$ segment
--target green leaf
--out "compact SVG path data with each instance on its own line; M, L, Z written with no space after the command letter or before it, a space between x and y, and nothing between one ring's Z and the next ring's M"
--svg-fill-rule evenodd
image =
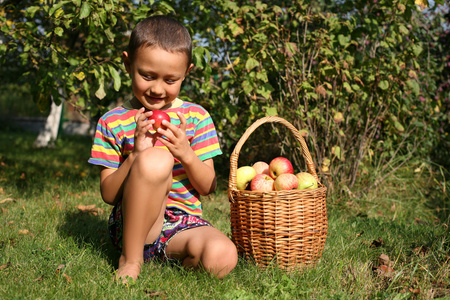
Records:
M251 57L250 57L247 61L245 66L247 70L248 71L249 71L254 68L258 66L259 64L259 62L255 59Z
M387 90L389 87L389 82L387 80L383 80L379 82L378 87L382 89L383 90Z
M350 38L347 36L345 36L341 34L338 35L338 40L340 45L345 47L346 46L350 43L349 42Z
M113 33L110 28L108 28L104 31L108 39L112 42L114 42L114 37L115 37Z
M397 131L401 132L400 133L404 132L404 128L403 126L400 122L396 121L394 123L394 127L395 127Z
M230 27L232 33L235 38L237 36L244 33L243 27L242 29L237 23L232 23Z
M108 65L109 71L114 80L114 89L117 91L119 91L121 86L121 80L120 76L118 72L112 65Z
M413 48L413 52L416 57L420 55L423 50L422 46L420 45L415 44L411 47Z
M34 18L35 13L41 8L38 6L31 6L27 8L26 11L31 18Z
M59 36L62 36L64 32L63 28L59 27L56 27L54 31L55 34Z
M343 155L339 146L333 146L332 148L332 152L339 160L343 160Z
M416 96L418 96L420 93L420 87L417 81L413 79L411 79L406 82L408 87L413 91Z
M289 57L291 57L295 55L298 51L297 45L295 43L289 42L285 44L286 51Z
M95 95L98 99L102 100L106 95L106 93L104 89L104 85L103 81L101 81L98 89L95 93Z
M80 19L83 19L89 16L91 11L91 8L88 2L86 0L82 5L80 11Z
M253 89L252 85L251 84L248 80L246 80L242 82L242 87L244 90L245 95L247 95L251 93Z
M271 92L275 91L274 90L272 86L268 83L267 83L263 85L259 85L257 89L257 93L261 95L266 99L269 99Z
M400 25L399 28L399 32L404 35L408 35L409 34L409 30L403 25Z
M267 106L263 107L265 111L265 116L276 116L278 115L277 108L275 106L269 107L271 106Z
M353 92L353 91L349 83L348 82L344 82L343 85L344 89L348 92L350 93Z

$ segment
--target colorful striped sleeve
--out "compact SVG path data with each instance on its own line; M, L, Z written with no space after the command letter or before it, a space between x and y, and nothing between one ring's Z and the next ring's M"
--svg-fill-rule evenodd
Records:
M91 156L88 162L92 164L98 165L110 168L117 169L124 160L123 151L124 153L123 144L123 140L126 136L125 132L130 130L134 131L133 125L125 115L128 110L120 109L114 109L103 116L99 121L97 127L91 152ZM124 116L126 120L121 120ZM133 127L133 128L126 128L128 127Z

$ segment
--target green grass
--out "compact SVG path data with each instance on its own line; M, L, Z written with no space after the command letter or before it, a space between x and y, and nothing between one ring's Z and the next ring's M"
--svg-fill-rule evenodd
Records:
M206 274L155 263L146 264L137 284L127 287L113 283L112 275L117 266L118 254L109 241L106 224L110 209L100 198L98 168L87 164L92 139L86 137L62 136L53 149L34 149L32 145L35 135L2 125L5 130L0 131L0 299L171 299L420 299L443 298L450 295L450 246L448 210L448 197L444 189L449 185L430 169L424 168L420 174L414 164L400 170L381 187L357 198L330 198L328 207L329 231L323 255L317 265L288 274L272 265L262 270L249 261L240 260L236 269L223 280L214 279ZM204 200L205 217L225 233L229 234L229 206L226 192L222 190ZM383 254L388 255L394 270L392 274L377 274L378 258ZM77 205L95 205L95 212L90 213L79 209Z

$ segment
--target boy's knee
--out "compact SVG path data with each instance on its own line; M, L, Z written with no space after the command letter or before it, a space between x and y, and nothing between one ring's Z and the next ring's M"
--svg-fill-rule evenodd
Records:
M139 175L145 178L157 180L161 179L161 180L165 179L172 174L174 159L171 153L165 149L155 148L149 148L138 155L134 161L132 169L139 172Z
M211 256L211 261L214 261L217 265L218 268L227 268L231 271L236 265L238 260L238 256L236 247L231 240L223 239L219 241L213 242L207 247L210 251Z

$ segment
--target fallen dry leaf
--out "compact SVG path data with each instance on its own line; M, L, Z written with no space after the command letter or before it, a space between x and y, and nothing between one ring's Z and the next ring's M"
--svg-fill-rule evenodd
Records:
M389 267L393 267L394 263L393 261L390 261L389 256L385 254L381 254L379 257L379 261L380 265L385 265Z
M8 263L1 265L0 266L0 271L1 271L11 266L11 264L9 261Z
M59 266L58 264L57 270L60 270L64 268L65 266L65 264L60 264Z
M21 229L23 230L19 230L19 234L21 234L25 235L30 233L29 230L25 229Z
M145 289L144 292L147 296L152 297L162 297L162 299L166 299L166 293L163 291L153 291Z
M375 248L377 248L383 245L384 243L383 239L379 238L377 240L373 240L373 241L370 246L370 247Z
M393 268L392 268L394 264L395 263L388 258L390 257L385 254L381 254L378 258L378 266L372 268L373 271L379 275L377 276L384 276L388 277L392 276L395 272Z
M33 282L42 281L44 277L44 275L41 275L41 276L33 280Z
M14 199L12 198L4 198L6 199L0 200L0 204L4 204L5 203L14 201Z
M413 251L417 256L423 257L429 252L430 248L426 246L421 246L414 248Z
M420 294L420 288L412 289L414 288L409 288L409 291L415 294Z
M102 213L105 211L101 208L99 208L94 204L90 205L78 205L76 206L80 211L84 213L88 213L94 215L98 215L98 213Z
M57 274L66 266L64 264L60 264L60 266L59 264L56 270L56 274Z
M66 280L69 284L72 280L72 278L66 274L64 272L63 276Z

